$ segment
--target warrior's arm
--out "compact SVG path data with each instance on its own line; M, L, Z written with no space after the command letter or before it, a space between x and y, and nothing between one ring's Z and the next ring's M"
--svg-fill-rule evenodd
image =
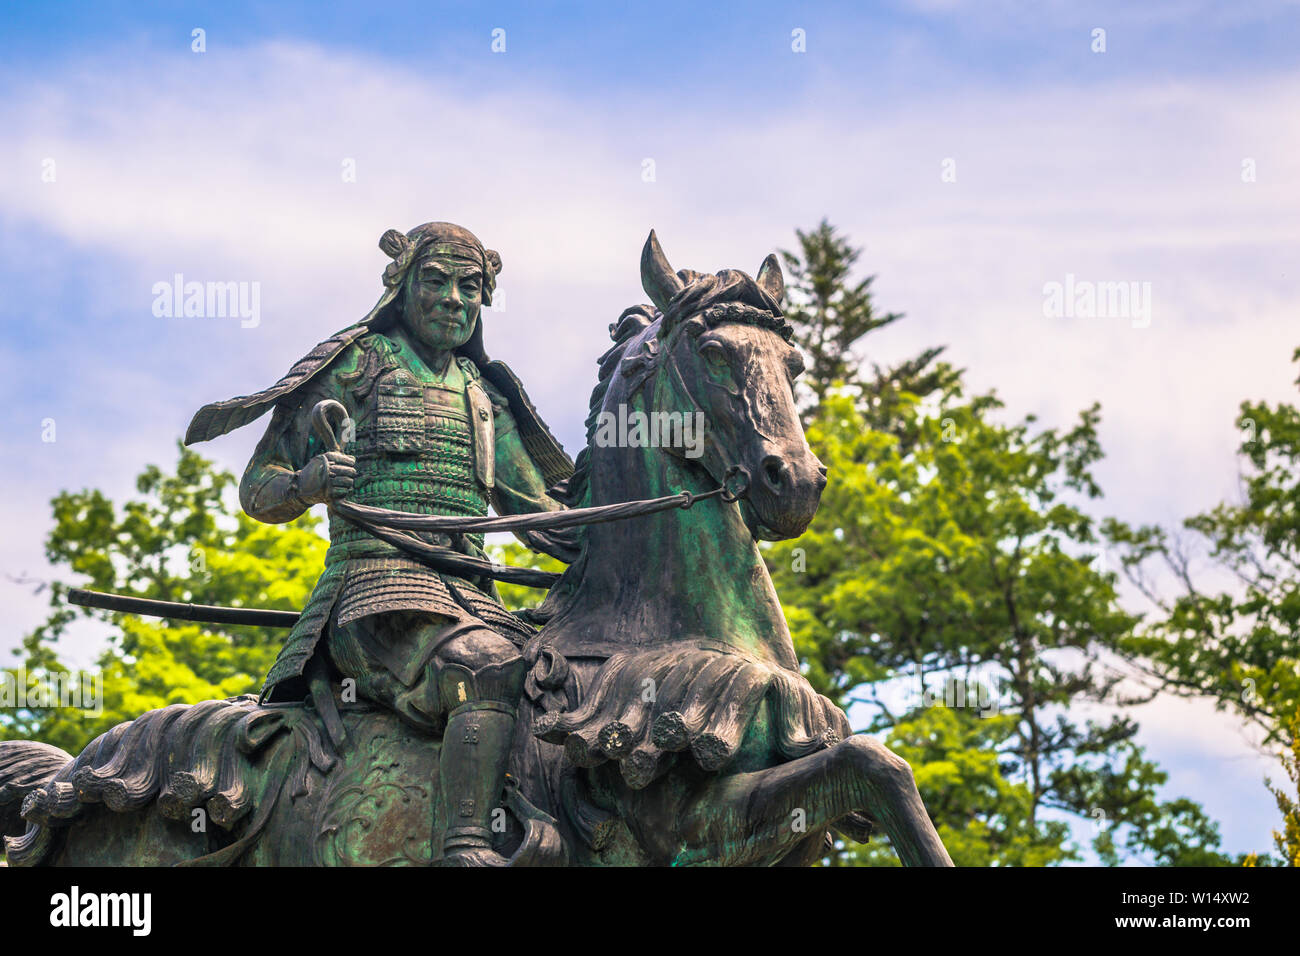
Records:
M329 376L319 385L311 385L276 404L270 425L257 447L240 483L239 494L242 507L252 518L269 523L288 522L303 514L311 505L321 500L322 483L328 481L332 462L323 461L322 457L326 450L311 430L310 417L316 403L324 398L334 397Z
M492 500L496 511L503 515L561 511L566 509L565 505L549 495L541 472L525 449L508 408L499 408L495 417L496 446L495 486ZM546 553L568 563L577 558L576 528L555 531L522 531L515 535L531 549Z

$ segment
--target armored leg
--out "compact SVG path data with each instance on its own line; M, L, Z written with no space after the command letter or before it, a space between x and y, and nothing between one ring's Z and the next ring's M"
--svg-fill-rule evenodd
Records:
M506 859L491 849L493 813L500 807L519 700L527 668L514 645L493 631L481 629L457 636L438 651L437 662L439 696L449 709L440 758L440 786L447 826L442 835L443 865L480 866L505 865Z

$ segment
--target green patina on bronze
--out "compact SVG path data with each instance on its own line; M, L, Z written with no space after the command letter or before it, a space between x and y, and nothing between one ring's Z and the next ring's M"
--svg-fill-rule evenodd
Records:
M505 612L490 577L448 572L331 509L331 545L324 573L269 676L262 697L156 710L110 732L75 759L42 744L0 743L0 810L21 795L25 830L7 844L12 863L171 863L185 865L684 865L805 864L820 858L832 828L859 840L880 827L908 865L951 865L904 762L872 738L852 734L845 715L805 681L756 541L798 537L815 513L827 475L803 438L791 389L801 364L781 312L784 282L774 256L756 274L674 272L652 232L642 255L641 280L653 304L629 308L611 328L614 346L602 356L583 450L574 466L555 442L512 372L485 354L479 308L489 301L502 260L461 227L432 222L405 234L385 233L385 292L367 319L321 344L270 390L203 408L186 440L213 438L275 409L240 488L248 514L269 521L289 521L312 503L342 501L413 514L470 517L610 506L690 492L689 505L571 528L516 531L527 544L569 564L540 607L521 617ZM602 414L697 416L705 425L701 448L608 440ZM328 402L340 403L351 421L339 451L311 420ZM481 557L480 536L423 532L423 543ZM196 810L212 823L200 834L184 826Z

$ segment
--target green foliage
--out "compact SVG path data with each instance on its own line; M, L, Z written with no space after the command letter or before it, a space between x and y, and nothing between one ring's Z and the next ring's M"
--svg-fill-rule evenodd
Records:
M496 563L557 573L562 573L567 566L549 555L532 551L516 541L510 541L503 544L487 546L488 554ZM513 612L537 607L544 599L547 593L541 589L497 582L498 592L505 607Z
M1066 845L1069 829L1060 821L1042 821L1034 819L1032 794L1026 784L1012 781L1002 770L999 753L1016 733L1015 718L1007 715L981 716L972 710L929 706L904 715L890 728L884 742L912 765L919 791L956 866L1043 866L1078 858ZM898 866L900 862L883 834L860 846L838 841L834 865Z
M236 479L182 446L174 475L150 464L137 478L138 497L118 507L98 490L64 491L52 500L54 525L45 542L48 559L81 579L73 583L57 580L50 588L50 613L45 623L24 638L21 654L29 683L69 670L59 658L59 641L78 617L96 618L108 625L108 643L97 664L102 677L103 713L96 716L70 707L38 707L0 713L0 738L36 738L76 753L93 738L118 723L164 705L257 692L286 634L284 629L191 624L74 608L66 603L66 590L75 586L163 600L298 611L304 605L323 564L327 543L316 530L319 519L306 515L286 525L264 525L242 514L235 499Z
M1078 720L1071 713L1081 702L1122 704L1103 658L1129 638L1135 620L1118 606L1112 577L1091 562L1097 538L1093 520L1072 499L1098 495L1089 469L1099 456L1096 408L1086 410L1070 430L1034 429L1032 419L1006 426L992 418L1001 405L992 395L967 399L953 386L936 402L911 401L898 407L916 440L905 454L901 438L869 429L856 401L843 393L827 396L807 434L816 452L829 467L831 479L814 523L800 540L772 545L765 551L807 675L817 688L844 707L865 703L876 715L869 727L917 753L918 779L970 774L968 747L988 748L983 786L1006 805L957 802L938 792L931 807L939 826L965 835L955 839L967 859L1019 865L1016 860L1056 861L1071 858L1065 826L1043 820L1044 810L1105 822L1098 848L1108 863L1129 855L1171 862L1181 859L1170 833L1185 837L1214 861L1218 837L1194 806L1163 806L1153 796L1165 779L1132 742L1137 724L1119 714L1103 722ZM961 687L985 685L985 695L955 717L941 718L945 683L955 678ZM900 684L911 689L904 713L891 713L890 697ZM918 739L918 728L936 728L946 719L945 732ZM883 857L869 850L853 858L873 862Z
M1218 834L1193 803L1160 804L1154 792L1166 779L1132 741L1138 726L1121 713L1103 721L1082 719L1086 705L1124 705L1110 660L1127 645L1137 619L1119 607L1114 577L1094 565L1100 541L1096 522L1083 505L1101 495L1091 472L1100 455L1097 406L1085 409L1070 429L1039 428L1032 416L1006 424L996 395L965 395L961 373L942 365L928 368L934 349L907 365L907 374L862 375L847 352L838 357L845 381L811 385L820 402L807 411L808 440L830 472L818 515L803 537L764 550L807 675L819 690L842 706L861 705L874 715L865 730L885 733L914 765L937 824L965 860L991 864L1050 863L1074 857L1062 817L1104 823L1095 842L1106 863L1128 856L1160 862L1227 862L1215 854ZM855 254L824 222L814 234L798 234L811 264L795 281L812 281L813 302L853 304L853 309L815 308L791 311L800 344L844 343L873 328L867 285L846 286ZM943 715L944 690L953 686L991 690L992 706ZM958 799L939 786L968 778L972 792ZM872 863L888 858L868 848L845 858ZM832 367L813 353L813 377ZM906 691L901 714L893 712L900 687ZM971 748L982 748L985 763L972 762ZM853 324L835 327L842 314Z
M1288 728L1291 741L1288 752L1282 755L1282 765L1290 783L1291 792L1266 780L1266 785L1276 802L1283 824L1282 829L1273 831L1274 844L1281 862L1288 867L1300 867L1300 801L1293 794L1300 793L1300 713L1292 719Z
M1182 696L1211 698L1219 709L1235 713L1264 732L1264 746L1279 746L1284 767L1299 789L1295 765L1300 710L1300 412L1294 405L1245 402L1240 406L1242 497L1239 503L1224 503L1184 521L1184 535L1150 525L1134 527L1117 521L1107 522L1104 534L1121 551L1123 571L1156 608L1154 615L1126 644L1127 652L1155 678L1160 690ZM1296 866L1300 827L1295 798L1269 783L1283 820L1283 829L1274 834L1280 862ZM1224 587L1207 587L1198 580L1195 556L1200 550L1232 582Z
M1300 712L1300 529L1300 411L1295 406L1245 402L1236 422L1246 435L1239 452L1243 465L1243 502L1224 503L1183 523L1195 540L1207 548L1209 559L1228 572L1236 586L1228 589L1208 589L1197 583L1193 567L1194 544L1155 526L1131 527L1116 521L1107 524L1106 535L1123 552L1123 566L1132 581L1151 599L1160 613L1127 645L1133 656L1148 659L1164 690L1186 696L1206 696L1264 730L1266 742L1291 746L1291 719ZM1162 594L1154 579L1153 565L1174 582L1179 591L1172 598Z

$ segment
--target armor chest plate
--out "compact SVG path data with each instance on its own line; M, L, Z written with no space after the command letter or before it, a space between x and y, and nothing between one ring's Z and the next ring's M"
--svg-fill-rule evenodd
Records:
M474 426L478 410L472 394L478 383L461 379L452 384L424 380L419 373L399 367L380 376L366 400L358 419L354 439L345 445L345 450L357 458L357 475L350 499L360 504L413 513L458 516L486 516L489 506L489 489L483 480L483 467L476 467L476 458L492 457L491 411L487 411L486 428ZM331 529L334 541L350 539L359 532L344 522ZM483 535L467 535L481 547Z

